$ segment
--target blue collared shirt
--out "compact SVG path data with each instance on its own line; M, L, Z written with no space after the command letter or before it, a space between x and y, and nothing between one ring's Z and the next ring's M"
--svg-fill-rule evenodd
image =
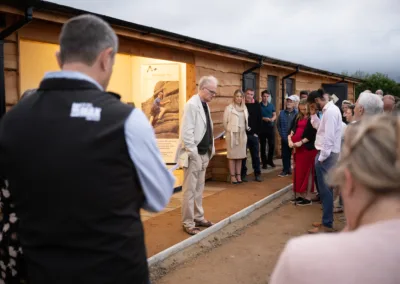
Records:
M175 178L171 172L169 172L165 165L158 148L154 131L147 118L141 110L134 108L126 120L124 127L125 133L125 139L127 144L130 157L134 164L145 196L145 202L143 208L149 211L157 212L162 210L168 203L173 193ZM55 78L63 78L83 80L88 81L97 86L100 90L104 90L99 83L92 78L80 72L68 71L60 71L58 72L50 72L45 75L44 79Z

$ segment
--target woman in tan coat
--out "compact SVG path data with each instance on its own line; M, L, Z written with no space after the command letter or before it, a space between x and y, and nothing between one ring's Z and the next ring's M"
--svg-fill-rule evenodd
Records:
M241 176L241 170L242 160L247 157L246 150L247 139L246 130L248 127L248 112L244 100L244 93L240 90L235 90L233 98L233 102L227 106L224 113L223 122L224 128L226 132L227 152L227 157L229 160L229 167L231 178L231 183L235 184L242 183Z

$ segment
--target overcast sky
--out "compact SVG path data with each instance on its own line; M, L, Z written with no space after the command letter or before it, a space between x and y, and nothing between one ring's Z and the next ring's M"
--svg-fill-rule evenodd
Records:
M400 0L248 0L244 1L234 0L113 0L52 0L50 1L148 26L154 27L221 44L245 49L265 55L335 72L362 70L368 72L383 72L400 81Z

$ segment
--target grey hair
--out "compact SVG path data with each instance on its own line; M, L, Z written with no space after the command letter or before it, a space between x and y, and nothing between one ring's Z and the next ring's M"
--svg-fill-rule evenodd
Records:
M101 52L108 48L112 48L114 56L118 50L118 38L117 36L109 24L97 16L87 14L75 17L66 22L63 27L60 36L60 56L61 64L76 62L84 63L89 66L93 65L96 59Z
M374 115L379 114L383 112L383 102L381 98L377 95L372 93L362 92L359 96L357 103L361 105L364 109L365 115Z
M199 92L201 90L208 85L212 83L216 83L214 84L218 85L218 80L213 76L202 76L199 81L198 88Z
M382 96L383 96L384 92L380 89L376 91L375 94Z

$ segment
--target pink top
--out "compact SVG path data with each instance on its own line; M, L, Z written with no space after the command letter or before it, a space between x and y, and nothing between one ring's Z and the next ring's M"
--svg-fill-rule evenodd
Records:
M271 278L270 284L361 284L400 284L400 218L364 226L355 231L332 234L324 234L313 236L303 236L289 241L279 259Z

